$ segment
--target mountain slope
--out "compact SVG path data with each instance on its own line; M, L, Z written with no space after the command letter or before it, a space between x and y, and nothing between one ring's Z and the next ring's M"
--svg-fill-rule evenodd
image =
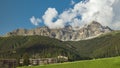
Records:
M49 37L58 39L64 41L75 41L87 39L93 38L99 36L100 34L107 33L113 31L108 27L103 26L99 23L94 21L89 24L87 25L84 25L84 27L80 28L75 27L77 28L73 28L70 26L66 26L65 28L53 29L49 29L48 27L44 27L36 28L31 30L23 29L18 29L11 32L7 33L7 36L18 36L16 35L25 36L33 35L48 36Z
M113 32L106 34L104 34L96 38L92 39L79 41L73 42L65 42L71 45L71 46L75 46L74 47L79 53L80 54L84 56L88 56L92 58L96 58L105 57L117 56L120 55L120 31L113 31Z
M34 57L32 56L39 57L55 57L59 55L64 55L69 57L70 59L70 60L87 59L94 58L98 58L109 57L116 56L120 55L120 31L111 31L113 32L101 35L98 37L91 39L87 40L75 41L60 41L56 39L43 36L18 36L2 37L0 39L0 57L5 58L5 57L8 58L12 58L16 56L20 57L26 52L31 56L29 57Z
M69 60L73 60L82 59L79 54L78 55L76 51L72 51L72 49L68 47L60 41L56 39L52 39L48 37L42 36L12 36L10 37L1 37L0 40L0 58L20 58L22 57L24 53L28 53L30 58L45 58L56 57L60 55L66 56L69 57Z

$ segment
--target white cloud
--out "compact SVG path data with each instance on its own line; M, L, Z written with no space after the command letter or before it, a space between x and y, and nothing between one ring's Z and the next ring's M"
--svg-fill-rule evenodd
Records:
M31 23L35 25L35 26L39 25L39 24L41 21L41 19L37 18L36 19L33 15L32 18L30 18Z
M52 29L53 28L63 28L64 27L63 20L61 19L57 19L54 23L53 20L58 17L58 13L55 8L48 8L44 15L43 16L44 24L50 28Z
M120 8L119 10L120 4L120 0L116 0L112 6L113 8L113 15L114 13L111 25L112 28L116 29L120 29Z
M108 25L108 23L110 23L112 19L113 15L113 12L112 7L111 7L114 2L114 0L90 0L86 3L83 3L81 2L75 5L73 11L76 12L82 16L81 23L88 23L94 20L95 21L97 21L104 25Z
M120 0L83 0L85 1L80 1L80 2L75 4L73 8L69 8L69 9L64 11L60 14L58 16L58 13L56 9L54 8L48 8L43 16L43 19L45 23L45 25L49 27L50 28L62 28L67 24L71 25L73 27L79 27L77 26L81 27L84 24L90 23L91 21L95 21L99 22L103 25L105 26L109 26L114 29L120 29L120 25L119 27L120 21L120 10L119 8L120 4ZM53 20L56 19L56 20L54 23Z
M75 3L75 1L71 0L71 3L69 4L74 5Z

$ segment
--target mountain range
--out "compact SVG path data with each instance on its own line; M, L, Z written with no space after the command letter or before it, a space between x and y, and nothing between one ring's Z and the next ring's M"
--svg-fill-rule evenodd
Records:
M112 31L112 29L111 29L107 26L103 26L99 23L95 21L90 22L92 23L82 26L84 27L79 28L75 27L77 28L72 28L72 26L65 26L65 28L54 29L50 29L47 27L46 26L33 29L29 30L25 29L18 29L13 31L6 34L6 36L17 36L15 35L23 36L38 35L43 36L47 36L51 38L55 38L60 40L63 41L76 41L90 39L98 36L102 34L107 33Z
M94 21L89 24L79 29L74 29L70 26L66 26L65 28L57 29L50 29L47 27L43 27L37 28L30 30L22 29L18 29L11 32L7 33L6 37L0 37L0 58L23 58L21 57L25 54L23 53L28 53L29 57L32 58L45 58L56 57L59 55L63 55L68 57L70 62L71 61L75 60L88 59L99 58L108 57L119 56L120 54L120 31L113 30L106 26L103 26L99 23Z
M74 41L61 41L57 39L48 37L46 36L33 35L31 36L14 36L4 37L0 37L0 58L23 58L21 57L25 54L23 53L28 53L30 58L44 58L57 57L59 55L63 55L68 57L70 61L71 60L77 60L86 59L101 58L108 57L119 56L120 54L120 31L113 31L108 33L107 33L91 39L86 40Z

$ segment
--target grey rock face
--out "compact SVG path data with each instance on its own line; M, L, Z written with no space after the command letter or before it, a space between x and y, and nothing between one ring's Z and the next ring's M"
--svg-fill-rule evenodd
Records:
M83 27L79 29L75 30L70 26L66 26L65 28L57 29L50 29L47 27L43 27L37 28L30 30L22 29L18 29L12 32L7 33L7 36L13 36L20 35L24 36L31 35L35 35L48 36L49 37L58 39L64 41L75 41L89 39L99 36L100 34L107 33L113 31L108 27L103 26L99 23L94 21L90 23L91 24L86 25Z

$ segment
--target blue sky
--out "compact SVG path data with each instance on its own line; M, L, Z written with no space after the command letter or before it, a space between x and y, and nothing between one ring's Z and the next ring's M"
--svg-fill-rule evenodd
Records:
M2 35L6 34L6 33L14 30L19 28L32 29L38 27L44 26L44 25L49 27L50 28L64 28L66 24L67 25L71 25L73 27L81 27L85 24L88 24L93 21L97 21L98 22L104 26L108 26L113 29L116 30L120 30L120 10L119 8L120 4L120 0L0 0L0 35Z
M41 23L37 26L34 25L30 22L30 18L33 16L41 18L44 14L47 9L47 8L51 7L52 8L57 8L55 9L59 12L57 13L61 13L65 10L71 7L74 7L70 4L71 2L71 0L0 0L0 35L2 35L10 31L14 30L18 28L22 28L31 29L37 27L42 26L45 24ZM80 1L81 0L74 0L76 3Z

